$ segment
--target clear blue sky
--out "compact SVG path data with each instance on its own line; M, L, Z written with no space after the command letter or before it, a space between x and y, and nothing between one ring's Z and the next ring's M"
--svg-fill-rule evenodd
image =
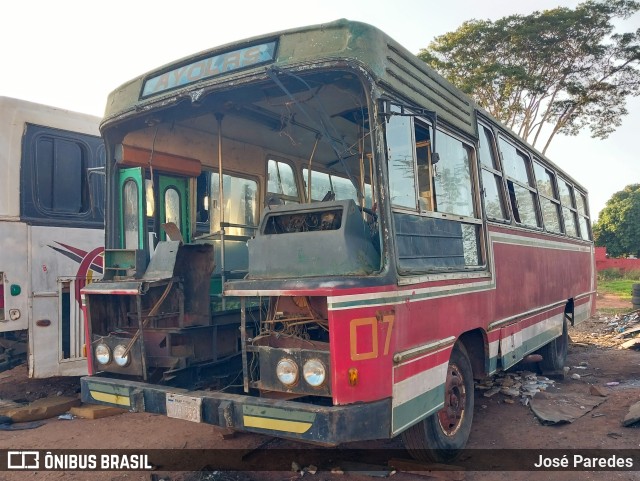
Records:
M575 7L580 2L572 0L362 0L326 0L319 2L246 0L241 2L194 0L113 0L101 3L84 0L22 0L5 2L2 8L3 25L0 31L3 64L0 79L0 96L15 97L102 116L108 93L131 78L176 59L228 42L273 31L345 18L362 21L377 26L416 54L436 36L455 29L464 21L472 18L495 19L514 13L526 14L559 6ZM555 139L547 152L548 156L589 189L592 217L596 217L610 196L628 184L640 182L639 148L635 143L640 131L640 98L629 102L629 113L620 129L606 140L591 139L587 133L574 137L560 137ZM640 28L640 13L620 26L627 31Z

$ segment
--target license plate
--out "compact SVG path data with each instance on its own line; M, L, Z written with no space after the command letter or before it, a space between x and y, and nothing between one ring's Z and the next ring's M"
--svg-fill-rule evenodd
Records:
M166 393L166 411L168 417L191 421L194 422L202 422L202 399L197 397L183 395L172 393Z

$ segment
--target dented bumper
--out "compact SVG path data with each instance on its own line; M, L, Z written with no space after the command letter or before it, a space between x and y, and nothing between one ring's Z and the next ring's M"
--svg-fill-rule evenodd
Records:
M345 442L389 438L391 434L391 399L341 406L320 406L301 402L267 399L244 395L205 391L189 391L182 389L97 376L81 377L82 402L106 405L123 408L137 412L147 412L167 415L171 417L215 425L226 428L330 445L337 445Z

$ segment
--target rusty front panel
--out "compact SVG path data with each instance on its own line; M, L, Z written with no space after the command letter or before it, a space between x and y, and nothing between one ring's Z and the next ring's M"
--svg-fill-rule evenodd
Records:
M182 278L185 298L184 305L185 313L184 326L207 325L211 323L209 290L212 273L214 269L214 263L213 246L209 244L193 244L180 246L175 271L175 275Z

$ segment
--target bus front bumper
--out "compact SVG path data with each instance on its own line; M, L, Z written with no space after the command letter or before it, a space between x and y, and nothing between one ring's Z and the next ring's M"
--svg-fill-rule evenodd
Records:
M260 398L252 396L208 391L193 391L120 379L95 376L81 377L82 402L123 408L135 412L145 412L161 414L176 418L215 425L234 430L251 432L317 443L329 446L354 441L390 438L391 434L391 399L339 406L321 406L299 402Z

